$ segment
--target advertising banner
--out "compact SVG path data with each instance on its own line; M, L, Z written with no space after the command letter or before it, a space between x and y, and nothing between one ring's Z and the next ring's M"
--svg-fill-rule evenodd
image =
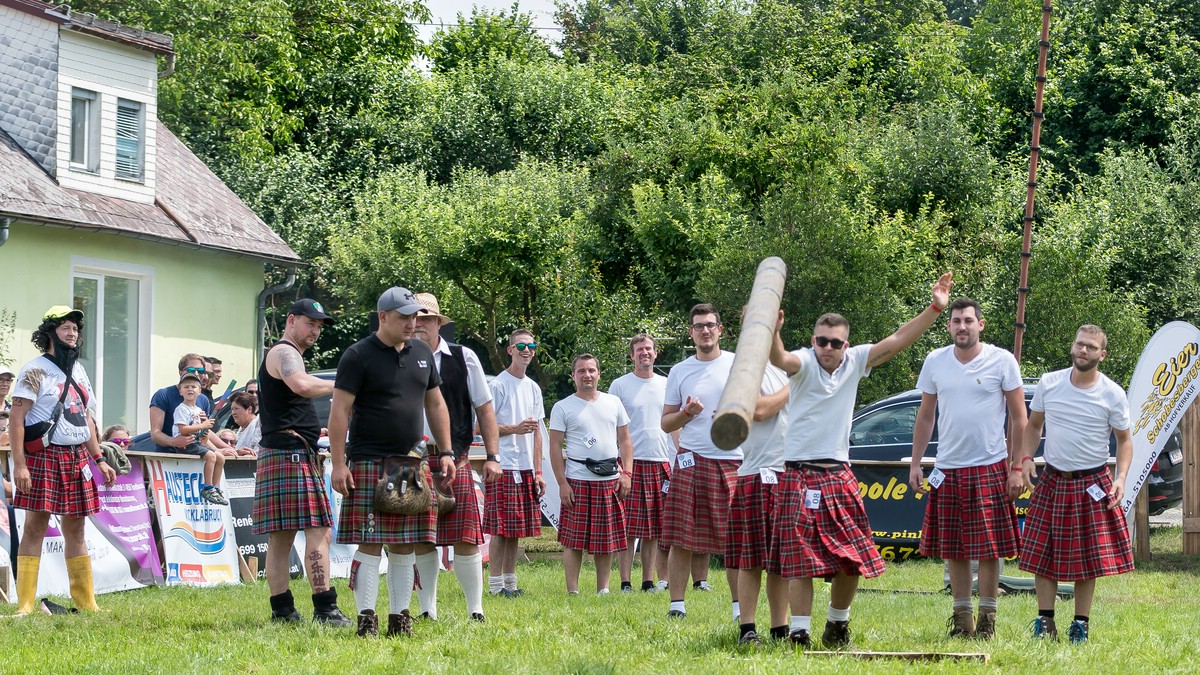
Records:
M252 513L255 491L255 482L256 460L227 460L224 466L225 492L230 504L229 509L232 514L238 553L249 562L252 557L258 561L253 567L258 579L266 579L266 554L268 547L268 538L266 534L257 535L253 533L253 520ZM294 544L289 563L289 570L292 577L302 576L304 572L300 562L300 556Z
M1151 339L1140 356L1128 389L1128 398L1133 446L1133 457L1124 488L1122 508L1128 514L1161 451L1183 415L1196 397L1197 379L1200 374L1200 330L1187 322L1175 321L1160 328Z
M209 504L199 496L204 461L198 458L182 457L175 459L146 458L146 463L162 538L162 547L167 569L167 584L209 585L239 582L239 568L232 513L228 507Z
M2 566L7 570L0 578L0 588L6 598L12 600L15 581L12 568L13 548L12 535L17 524L10 521L8 506L5 492L0 485L0 553L3 557Z

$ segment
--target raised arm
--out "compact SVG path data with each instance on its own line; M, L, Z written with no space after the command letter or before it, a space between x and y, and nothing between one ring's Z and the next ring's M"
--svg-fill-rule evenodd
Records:
M282 380L293 392L307 398L315 398L332 395L335 386L332 381L318 378L307 373L300 353L286 345L278 345L268 353L266 360L267 371L272 376Z
M953 283L952 272L945 272L934 285L931 292L931 304L920 313L886 338L872 345L868 360L868 367L873 368L886 362L908 347L937 321L938 317L949 301L949 293Z
M789 377L795 375L801 368L800 359L794 354L787 351L783 344L780 332L784 323L784 312L781 308L778 314L777 323L773 338L770 355L771 364L785 371Z
M786 385L778 391L772 394L764 396L760 395L757 400L754 412L752 417L754 421L762 421L770 418L776 415L786 404L789 398L790 392L790 385Z

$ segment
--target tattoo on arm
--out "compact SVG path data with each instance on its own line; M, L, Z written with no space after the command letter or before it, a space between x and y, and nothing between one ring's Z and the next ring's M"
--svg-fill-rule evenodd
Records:
M280 354L280 367L281 380L298 373L303 373L305 371L303 362L298 353L292 350L283 350Z

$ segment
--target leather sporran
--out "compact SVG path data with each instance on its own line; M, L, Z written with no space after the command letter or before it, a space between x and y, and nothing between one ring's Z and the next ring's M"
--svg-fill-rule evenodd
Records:
M406 515L416 515L429 512L433 505L427 482L428 468L423 464L410 458L388 457L383 460L381 466L382 475L375 488L373 503L374 509L379 512Z
M448 514L454 510L456 506L456 500L452 489L448 492L443 489L440 484L442 477L440 474L435 474L433 484L436 491L437 512L439 516Z

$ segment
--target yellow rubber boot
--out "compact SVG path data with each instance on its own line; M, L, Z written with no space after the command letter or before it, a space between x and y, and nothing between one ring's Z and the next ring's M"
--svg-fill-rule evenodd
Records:
M36 596L40 560L40 556L17 556L17 576L16 580L18 603L17 614L24 615L33 612Z
M86 555L67 559L66 563L70 585L70 592L77 608L82 611L100 611L94 597L94 587L90 557Z

